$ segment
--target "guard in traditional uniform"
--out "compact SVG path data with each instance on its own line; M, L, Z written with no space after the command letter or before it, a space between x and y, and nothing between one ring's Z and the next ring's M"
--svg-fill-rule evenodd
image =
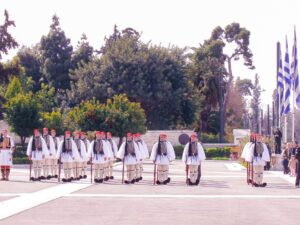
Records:
M97 183L103 183L104 179L104 171L107 164L108 159L110 155L109 151L109 147L105 139L102 138L102 135L100 131L96 131L95 139L91 142L89 152L89 156L91 157L93 166L94 166L94 182Z
M0 138L0 158L1 176L1 180L5 180L7 181L9 180L10 168L12 166L13 160L13 153L15 149L15 145L13 139L8 135L8 131L5 129L3 129Z
M125 183L128 184L134 184L136 180L135 175L136 168L136 164L140 161L141 158L139 150L137 145L133 140L133 136L131 133L127 133L127 137L125 142L122 143L120 147L118 152L117 157L123 161L123 167L124 165L126 166L127 174L127 180L125 180Z
M81 131L80 134L81 139L83 142L87 151L87 154L86 161L84 161L82 167L83 165L82 170L83 178L86 179L87 177L86 173L87 167L87 163L89 160L88 153L90 146L90 142L87 137L85 132Z
M270 157L269 152L266 145L265 144L261 142L261 137L257 134L255 137L254 143L252 143L249 150L249 154L246 154L245 161L253 163L253 171L254 175L253 177L252 184L256 187L264 187L268 184L264 182L263 181L262 183L263 179L264 166L267 164L265 163L270 161Z
M169 169L169 165L171 161L175 160L175 154L174 149L172 145L168 140L167 142L167 135L165 134L160 134L158 142L153 145L150 158L157 167L157 177L156 184L165 184L169 183L171 179L168 176ZM155 173L156 175L156 170Z
M61 141L60 141L59 137L56 136L56 131L55 129L51 129L51 136L53 140L54 144L54 150L55 154L54 155L50 160L50 165L51 173L53 178L58 178L58 167L57 169L58 162L57 164L58 159L56 158L58 150L58 147Z
M74 134L74 141L77 147L79 155L79 157L74 161L73 166L73 172L75 175L75 180L79 180L82 179L84 174L82 173L83 171L84 162L86 162L88 158L86 147L84 143L80 138L80 133L79 131L75 131Z
M52 172L50 176L50 171L53 172L51 169L51 164L56 157L56 154L54 141L52 137L49 133L49 132L48 128L43 128L43 139L45 140L47 147L47 149L49 153L49 155L45 157L43 168L43 172L45 177L48 179L54 178L55 176L54 172L53 174Z
M138 146L141 157L139 162L136 165L136 182L140 182L138 181L142 180L143 166L144 160L148 158L149 158L149 152L146 144L141 138L141 134L139 133L135 134L134 135L134 140L135 142Z
M182 161L186 164L186 171L188 175L187 182L188 185L198 185L200 181L198 178L198 167L201 166L201 161L204 161L206 158L204 150L202 146L198 141L197 135L193 134L190 136L190 140L185 146L182 157Z
M112 136L110 132L107 132L106 134L106 138L109 148L110 154L111 152L111 157L108 163L108 173L109 179L114 179L113 172L113 164L116 159L117 155L118 149L116 142L112 139Z
M39 130L35 128L34 132L34 136L32 136L29 140L26 154L29 158L29 160L31 160L34 173L34 177L30 176L30 180L35 181L42 180L40 179L45 179L45 173L42 177L41 173L43 165L43 162L45 159L49 154L46 142L45 141L40 134Z
M64 178L61 180L64 182L71 182L74 178L72 175L73 165L74 161L78 160L79 156L78 150L76 145L74 141L71 137L71 133L70 131L66 131L65 134L64 139L59 145L56 157L63 163L64 174Z

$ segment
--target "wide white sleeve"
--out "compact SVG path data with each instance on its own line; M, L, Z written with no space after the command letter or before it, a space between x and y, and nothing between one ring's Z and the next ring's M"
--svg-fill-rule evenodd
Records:
M187 162L188 152L189 147L189 143L187 143L184 148L182 156L182 160L185 164Z
M27 156L30 156L32 151L32 144L33 138L32 136L29 140L26 153Z
M112 141L114 154L116 157L118 152L118 147L115 141L113 139Z
M119 150L117 154L117 158L122 159L124 158L125 150L125 146L126 142L123 142L121 145Z
M245 160L247 149L249 148L249 144L251 143L247 142L249 143L246 143L242 151L241 158L244 158Z
M111 144L110 145L109 141L105 141L106 147L107 145L108 153L109 160L114 158L113 151Z
M245 161L250 162L252 162L253 161L254 147L255 144L253 142L247 149L246 153L245 154Z
M265 143L263 143L264 150L262 155L262 159L267 162L269 162L271 160L270 157L269 151Z
M49 136L50 148L50 154L55 154L55 144L52 136Z
M144 149L140 149L138 144L134 142L133 141L134 147L136 158L139 162L140 160L141 158L142 160L142 150Z
M152 148L150 159L151 160L153 161L156 160L157 151L158 143L155 143Z
M107 141L102 140L103 145L103 149L105 156L106 157L110 159L112 157L111 154L110 147L107 142Z
M81 139L80 141L81 151L81 155L83 159L87 159L87 152L86 147L83 141Z
M200 161L204 161L206 158L205 152L201 144L199 142L198 145L198 156L200 160Z
M176 158L174 149L171 143L169 142L167 142L167 145L168 157L170 161L176 160L174 159Z
M149 158L149 151L147 146L145 142L142 140L142 144L145 158Z
M45 140L41 137L42 147L42 151L44 156L48 156L49 155L49 151Z
M89 157L93 157L93 155L94 151L93 153L94 143L96 141L92 141L89 145L88 154Z
M78 159L79 158L79 154L77 146L74 140L73 139L71 140L72 146L72 154L73 158Z
M60 159L60 157L61 155L64 142L62 141L61 141L58 146L58 149L56 154L56 158L59 159Z
M13 149L15 146L14 140L10 137L9 136L10 140L10 153L12 154L13 153Z

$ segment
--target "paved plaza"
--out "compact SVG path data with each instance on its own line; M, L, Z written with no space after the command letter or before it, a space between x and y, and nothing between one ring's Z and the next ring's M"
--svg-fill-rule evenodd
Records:
M298 210L300 206L300 189L295 189L292 178L279 172L265 172L265 180L269 185L265 188L256 188L246 185L246 171L238 163L231 161L205 161L202 166L202 178L199 186L186 186L185 181L185 167L181 161L175 161L170 167L171 184L167 185L153 186L153 166L150 162L146 162L143 180L133 185L121 185L121 178L122 165L115 164L115 179L103 184L91 184L89 179L68 183L58 183L53 178L51 181L35 182L28 182L28 169L24 166L15 166L11 175L11 182L0 182L0 224L7 225L39 225L62 224L82 225L119 224L117 225L158 224L170 225L179 224L215 225L224 224L244 225L257 224L265 225L284 224L298 224L300 217Z

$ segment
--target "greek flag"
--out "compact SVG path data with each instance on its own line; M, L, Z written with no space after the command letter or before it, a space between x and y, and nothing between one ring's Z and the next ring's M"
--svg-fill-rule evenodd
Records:
M300 108L300 89L299 80L298 67L297 50L297 45L296 32L294 29L294 43L292 53L291 71L291 75L293 80L294 92L296 105L299 110Z
M286 39L286 52L284 62L284 82L285 86L284 103L284 114L288 114L291 110L290 104L291 88L291 83L290 68L289 59L288 48L288 44Z
M279 48L279 58L278 79L277 88L278 100L280 116L282 116L284 111L284 83L282 63L282 59L281 48Z

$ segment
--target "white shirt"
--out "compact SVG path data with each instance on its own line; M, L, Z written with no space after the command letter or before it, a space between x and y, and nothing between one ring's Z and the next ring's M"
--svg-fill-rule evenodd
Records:
M108 144L107 143L104 139L99 140L102 142L103 148L103 154L96 153L94 152L94 148L95 140L92 141L90 145L89 153L88 154L92 159L93 164L104 164L108 162L108 158L110 157L109 148Z
M246 158L244 159L248 162L252 162L253 160L253 165L258 165L265 166L266 162L268 162L270 161L270 157L268 149L266 145L267 144L262 143L263 145L263 152L261 157L259 156L255 157L254 154L254 149L255 143L251 143L249 147L249 154L246 154Z
M71 144L71 148L72 148L70 152L65 152L61 151L63 150L64 141L60 142L56 156L56 158L61 159L61 162L71 162L78 161L80 160L80 156L78 150L78 149L73 139L70 138Z
M157 155L158 143L158 142L153 145L150 158L153 162L154 160L157 165L169 165L170 162L174 160L175 160L175 152L173 147L171 143L167 141L166 140L167 150L167 155Z
M188 156L189 152L189 147L190 143L187 143L184 148L182 157L182 161L188 165L200 165L201 161L204 161L206 158L205 153L202 146L198 141L197 144L197 155L195 156Z
M31 137L28 143L26 154L26 155L30 157L30 159L34 161L37 160L42 160L47 157L48 157L49 153L45 140L40 135L42 145L42 149L41 151L37 150L37 149L33 151L32 148L33 137Z
M137 145L134 141L132 141L133 143L135 156L131 155L132 154L127 154L124 158L126 142L123 142L117 154L117 156L120 160L121 159L125 158L124 159L124 164L127 165L134 165L140 162L142 158L141 157L140 152Z

